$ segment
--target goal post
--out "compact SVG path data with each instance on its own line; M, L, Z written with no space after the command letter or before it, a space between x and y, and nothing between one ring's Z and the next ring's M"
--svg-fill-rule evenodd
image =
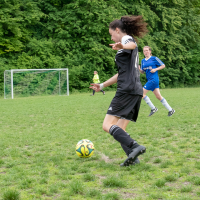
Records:
M60 68L56 69L17 69L5 70L4 73L4 99L8 99L11 98L11 99L19 97L37 96L46 95L69 95L69 83L68 68Z

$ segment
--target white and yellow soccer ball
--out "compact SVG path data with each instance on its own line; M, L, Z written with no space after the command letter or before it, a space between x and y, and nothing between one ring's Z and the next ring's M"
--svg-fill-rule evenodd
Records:
M76 153L79 157L83 158L87 158L92 156L94 152L94 148L95 149L93 144L90 140L86 139L83 139L79 141L76 146Z

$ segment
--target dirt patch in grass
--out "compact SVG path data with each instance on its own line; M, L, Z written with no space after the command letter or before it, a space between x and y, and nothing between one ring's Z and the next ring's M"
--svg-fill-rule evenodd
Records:
M99 155L102 157L100 158L106 162L104 163L114 163L114 161L117 161L121 159L111 159L107 156L104 154L100 152L99 151Z
M105 161L106 163L110 163L112 160L113 159L109 159L109 157L102 153L100 153L101 159Z
M107 177L100 175L97 174L96 176L101 180L101 179L105 179Z
M175 183L170 182L166 182L165 185L173 188L179 189L181 187L179 183L173 182Z
M187 185L191 185L191 183L189 182L183 182L182 184L186 186Z
M103 190L102 193L105 194L112 192L120 194L118 195L122 197L122 199L130 199L128 198L135 199L137 196L137 194L128 192L121 191L120 189L105 189L107 190Z
M123 197L123 199L133 198L133 199L137 197L137 194L133 193L123 192L121 194Z

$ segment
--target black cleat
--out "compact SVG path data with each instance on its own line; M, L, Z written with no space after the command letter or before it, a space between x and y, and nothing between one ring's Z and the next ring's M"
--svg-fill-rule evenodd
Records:
M140 162L138 158L135 159L135 160L131 165L139 164ZM120 166L123 167L125 166L124 163L121 163Z
M173 110L168 112L168 117L170 117L176 112L174 111L176 110L172 109Z
M159 110L155 107L156 108L152 109L149 115L149 117L153 115L154 113L158 111Z
M132 151L129 155L127 159L124 161L123 166L128 166L133 164L139 155L140 155L146 152L146 148L143 146L141 145L133 149L132 150Z

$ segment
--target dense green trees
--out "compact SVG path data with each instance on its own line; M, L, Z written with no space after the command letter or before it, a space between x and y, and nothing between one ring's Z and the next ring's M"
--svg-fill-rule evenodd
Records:
M36 0L0 0L0 87L0 94L3 90L3 72L5 69L28 68L60 68L65 67L70 69L70 91L78 90L87 91L89 83L91 82L94 70L98 70L102 82L117 72L114 61L115 52L109 47L110 40L110 36L108 32L108 25L112 20L128 14L142 15L148 24L149 33L144 38L139 40L140 59L143 59L142 50L143 45L148 45L152 47L154 55L158 56L166 65L165 69L159 72L162 87L181 87L190 85L199 84L200 78L200 41L199 37L200 27L200 5L199 0L114 0L46 0L42 1ZM141 76L142 83L145 81L145 77Z

